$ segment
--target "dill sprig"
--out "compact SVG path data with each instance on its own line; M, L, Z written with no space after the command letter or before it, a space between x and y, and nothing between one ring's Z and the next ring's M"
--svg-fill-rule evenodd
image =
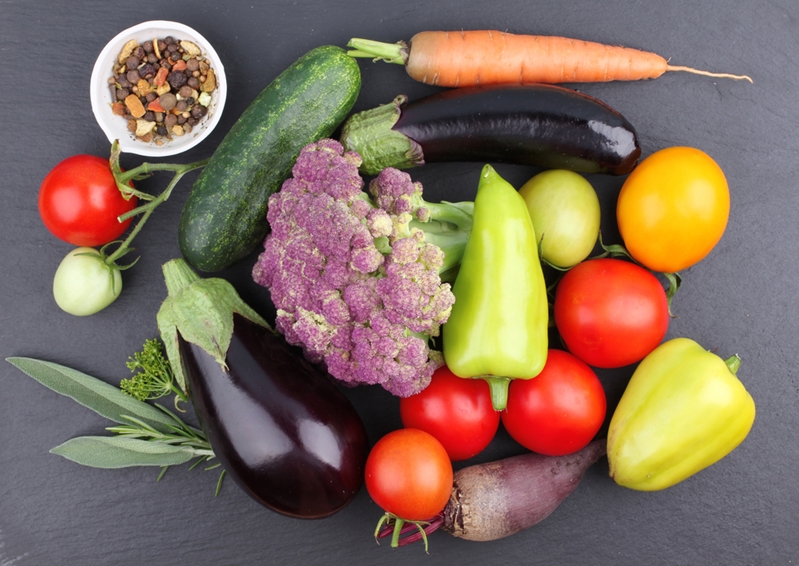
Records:
M186 394L177 386L172 368L166 355L164 343L156 338L146 340L141 351L130 357L126 365L135 374L129 379L123 379L120 383L120 389L125 393L141 401L157 399L172 394L176 394L175 405L180 401L188 402Z

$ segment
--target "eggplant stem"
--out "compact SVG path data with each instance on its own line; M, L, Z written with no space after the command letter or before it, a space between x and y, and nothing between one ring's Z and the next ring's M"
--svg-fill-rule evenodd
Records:
M175 260L171 260L162 266L169 297L170 296L176 296L183 290L188 288L196 282L200 281L200 277L183 261Z

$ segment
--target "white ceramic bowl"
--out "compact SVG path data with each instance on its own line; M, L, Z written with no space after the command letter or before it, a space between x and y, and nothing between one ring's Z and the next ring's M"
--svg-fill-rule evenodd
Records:
M90 96L94 115L109 141L119 140L120 147L123 153L131 153L144 156L166 156L178 154L195 146L208 136L220 120L227 95L227 84L223 65L218 55L208 41L198 32L183 24L167 21L147 21L125 30L112 39L101 52L94 66L91 77ZM140 43L156 38L162 39L168 36L195 43L202 51L214 71L217 83L206 116L188 133L179 137L175 136L158 146L155 141L145 142L137 138L128 130L127 122L123 117L113 114L111 107L113 102L112 92L107 80L113 75L113 70L116 60L124 45L131 39L135 39Z

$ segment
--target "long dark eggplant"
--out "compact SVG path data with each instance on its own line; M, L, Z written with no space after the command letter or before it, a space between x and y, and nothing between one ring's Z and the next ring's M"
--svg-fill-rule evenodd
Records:
M221 279L201 279L180 259L163 266L170 294L159 312L158 323L177 378L184 383L204 432L226 473L252 498L276 512L293 517L310 519L330 516L346 506L357 494L362 484L368 444L365 428L353 406L326 375L299 356L255 313L241 301L230 284ZM213 335L203 336L210 327Z
M618 175L629 173L638 161L641 151L635 130L624 116L600 100L566 88L550 85L513 86L460 88L448 90L411 102L402 94L392 102L351 116L342 128L341 140L346 149L358 152L363 159L362 172L374 175L385 167L410 168L426 163L456 161L501 162L565 169L583 173L608 173Z

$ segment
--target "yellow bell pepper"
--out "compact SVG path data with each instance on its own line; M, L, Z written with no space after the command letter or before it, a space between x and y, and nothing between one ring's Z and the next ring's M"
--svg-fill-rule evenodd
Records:
M755 419L755 403L735 374L741 362L737 355L725 360L704 349L694 341L686 338L675 338L660 345L641 362L632 377L611 420L608 435L608 456L611 477L621 486L644 491L660 490L672 486L720 460L740 444L749 433Z

